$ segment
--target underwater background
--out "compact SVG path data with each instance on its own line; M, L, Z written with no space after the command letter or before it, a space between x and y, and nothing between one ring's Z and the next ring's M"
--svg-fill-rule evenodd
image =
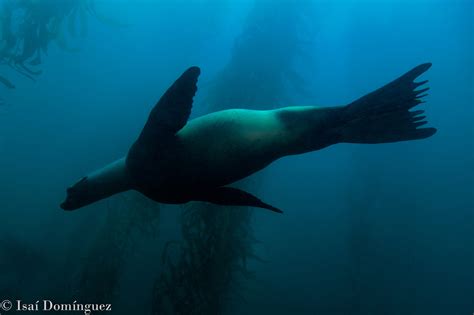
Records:
M116 0L0 0L0 300L20 300L30 303L46 298L59 303L112 303L113 314L435 314L460 315L474 313L474 2L467 0L363 0L312 1L286 0ZM267 202L284 210L282 215L260 209L216 206L197 202L179 206L158 204L130 191L70 213L59 209L67 187L84 175L126 154L146 120L148 113L167 87L189 66L198 65L202 71L191 117L227 108L267 109L297 105L345 105L426 61L434 65L421 79L430 79L430 94L423 106L438 133L426 140L374 145L341 144L303 155L283 158L241 183Z

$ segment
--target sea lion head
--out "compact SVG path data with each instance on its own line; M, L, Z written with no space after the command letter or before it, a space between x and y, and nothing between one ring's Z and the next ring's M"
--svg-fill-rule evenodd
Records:
M59 206L64 210L74 210L82 207L91 203L96 200L93 197L89 188L87 176L82 178L75 184L67 189L67 195L65 201Z

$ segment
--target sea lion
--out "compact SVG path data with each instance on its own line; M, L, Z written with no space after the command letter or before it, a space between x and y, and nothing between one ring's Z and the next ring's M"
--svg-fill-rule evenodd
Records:
M192 201L202 201L222 205L253 206L281 212L278 208L271 206L245 191L227 186L260 170L281 157L318 150L337 143L384 143L428 138L436 132L436 128L418 128L425 124L423 110L409 111L420 103L428 88L416 89L428 81L414 82L415 78L427 70L432 64L426 63L416 67L399 78L379 89L345 106L329 107L288 107L271 110L255 110L233 109L220 111L199 117L188 122L200 72L199 67L192 67L185 71L164 94L151 112L143 130L125 157L85 177L68 189L66 199L60 206L65 210L73 210L120 192L133 189L158 202L176 204Z

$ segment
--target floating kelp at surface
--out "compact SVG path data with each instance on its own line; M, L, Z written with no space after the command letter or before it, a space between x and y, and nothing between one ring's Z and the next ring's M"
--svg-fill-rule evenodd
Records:
M118 292L121 278L121 273L128 253L133 250L135 242L145 238L156 237L158 233L160 220L160 205L136 193L130 192L119 196L109 201L105 221L83 260L83 264L77 275L78 288L76 292L73 292L73 296L78 297L83 301L112 301Z
M0 83L7 87L7 88L14 89L15 87L11 81L10 81L6 78L2 76L0 76Z
M155 283L153 314L224 314L231 301L242 295L241 278L250 278L252 274L247 267L247 260L258 258L253 249L255 241L251 225L253 209L244 207L230 207L218 206L202 203L195 203L185 209L181 219L182 229L182 241L169 243L163 254L165 265L160 278ZM288 73L296 73L293 62L301 48L299 44L300 28L299 17L308 8L301 3L289 9L283 2L262 1L257 3L249 18L247 27L237 41L230 62L216 78L217 83L210 90L206 100L211 104L210 111L215 111L233 107L266 108L281 105L286 96L288 79L302 86L302 82L294 80L295 76L288 77ZM260 181L254 182L251 188L249 180L244 185L246 189L255 192ZM178 254L173 254L172 248L178 249ZM276 30L281 30L279 36L275 36Z
M60 48L69 51L77 51L77 47L73 47L68 43L68 39L81 38L87 36L87 14L95 14L94 0L24 0L20 1L12 0L5 0L0 7L0 64L8 66L17 72L31 79L41 74L40 66L51 42L56 42ZM14 88L13 84L3 76L0 76L0 83L9 88Z

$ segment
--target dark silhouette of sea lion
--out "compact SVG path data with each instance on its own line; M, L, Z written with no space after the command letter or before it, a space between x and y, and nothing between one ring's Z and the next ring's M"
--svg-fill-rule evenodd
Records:
M436 132L436 128L418 128L425 124L423 110L409 111L420 103L428 88L415 90L428 81L414 82L415 78L427 70L432 64L427 63L418 66L387 85L345 106L333 107L288 107L272 110L254 110L234 109L219 111L188 121L190 115L200 69L194 66L185 71L164 94L151 112L142 132L125 157L85 177L67 190L67 198L60 206L66 210L73 210L120 192L133 189L158 202L176 204L192 201L202 201L222 205L250 206L264 208L277 212L281 211L243 190L227 186L260 170L281 157L318 150L337 143L358 143L375 144L428 138Z

